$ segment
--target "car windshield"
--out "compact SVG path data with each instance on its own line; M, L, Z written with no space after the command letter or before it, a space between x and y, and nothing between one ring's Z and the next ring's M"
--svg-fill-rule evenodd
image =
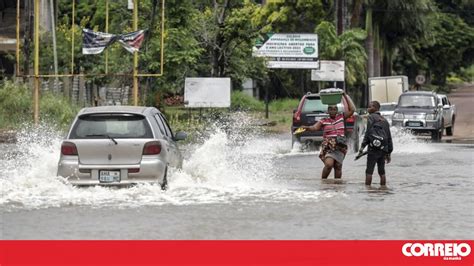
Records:
M322 103L320 98L306 98L302 108L302 112L308 113L312 112L319 113L326 113L327 111L328 105ZM342 104L338 104L338 111L343 111L343 106Z
M70 138L84 139L85 138L95 139L100 138L153 138L152 133L146 118L140 115L128 114L93 114L89 115L84 115L78 118L72 130Z
M402 95L399 102L399 106L402 107L434 107L435 105L435 99L433 96L417 95Z
M395 110L396 104L381 104L380 109L380 111L393 111Z

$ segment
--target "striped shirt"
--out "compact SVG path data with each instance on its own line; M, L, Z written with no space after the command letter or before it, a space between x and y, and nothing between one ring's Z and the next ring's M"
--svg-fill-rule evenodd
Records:
M340 113L341 114L337 114L335 118L333 119L329 117L321 120L320 121L323 127L323 136L324 138L340 136L344 136L344 114Z

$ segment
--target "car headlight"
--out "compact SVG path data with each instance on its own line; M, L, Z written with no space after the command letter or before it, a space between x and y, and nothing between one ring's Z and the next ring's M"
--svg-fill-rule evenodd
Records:
M403 113L394 113L393 115L393 119L403 119L404 117Z
M428 120L435 120L436 118L436 114L427 114L425 119Z

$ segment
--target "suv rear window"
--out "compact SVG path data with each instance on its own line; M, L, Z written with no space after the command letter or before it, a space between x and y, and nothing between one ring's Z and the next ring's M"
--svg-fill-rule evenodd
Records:
M89 115L84 115L79 117L74 126L70 138L73 139L86 139L106 138L110 137L115 138L153 138L152 132L148 123L144 116L132 114L91 114Z
M302 110L302 112L306 113L313 112L320 112L324 113L327 112L328 105L322 103L321 99L319 98L306 98L303 105ZM338 104L338 111L345 111L343 110L343 106L342 104Z
M435 99L433 96L419 95L403 95L400 97L399 106L402 107L434 107L435 105Z

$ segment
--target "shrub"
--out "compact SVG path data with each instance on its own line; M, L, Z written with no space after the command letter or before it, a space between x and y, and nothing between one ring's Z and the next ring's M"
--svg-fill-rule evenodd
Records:
M27 84L5 80L0 83L0 128L18 128L24 124L33 122L33 103L32 90ZM55 95L50 92L43 92L40 98L40 120L58 126L63 129L69 125L79 109L78 107L71 104L62 96Z
M231 109L235 110L254 111L260 111L264 110L265 107L263 102L259 101L253 97L246 94L240 91L233 91L231 95Z

